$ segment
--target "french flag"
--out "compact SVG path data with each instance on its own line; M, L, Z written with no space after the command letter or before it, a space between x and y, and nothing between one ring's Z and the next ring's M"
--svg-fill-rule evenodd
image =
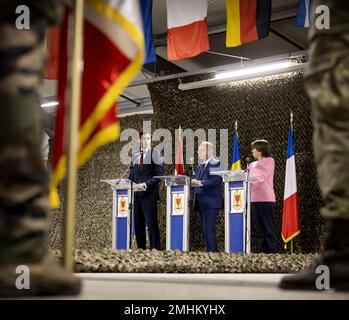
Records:
M207 18L208 0L167 0L167 56L168 60L179 60L195 56L209 49L209 43L207 27Z
M308 28L310 25L311 10L312 0L299 0L298 5L296 21L296 25L299 27L304 27Z
M286 248L286 243L296 237L300 232L298 201L297 183L296 178L295 156L293 140L293 131L291 126L289 130L288 139L286 170L285 180L284 199L283 215L282 226L282 238L284 242Z

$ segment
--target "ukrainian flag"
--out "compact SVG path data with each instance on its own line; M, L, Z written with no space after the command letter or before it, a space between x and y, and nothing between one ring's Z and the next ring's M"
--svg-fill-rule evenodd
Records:
M235 130L234 139L232 153L232 163L231 170L234 170L241 169L241 165L239 147L238 136L238 132L236 128Z

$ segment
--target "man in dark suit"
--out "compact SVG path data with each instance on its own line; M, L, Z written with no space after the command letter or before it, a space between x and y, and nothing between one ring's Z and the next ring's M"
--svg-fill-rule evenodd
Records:
M192 186L195 187L195 207L199 212L201 228L207 251L214 252L218 251L216 236L216 223L219 212L223 205L223 200L221 188L222 188L222 178L219 176L209 174L213 170L217 170L220 166L220 160L213 158L213 145L209 142L203 142L199 147L198 154L200 160L204 162L195 169L195 179L192 179Z
M134 192L134 220L136 239L138 248L146 249L146 234L145 230L147 225L150 244L152 249L160 249L160 235L158 223L157 208L157 201L159 198L159 179L153 178L155 176L163 176L163 162L159 151L151 148L151 134L140 132L140 151L135 153L132 157L132 165L129 179L137 183L139 187L145 190L145 191Z

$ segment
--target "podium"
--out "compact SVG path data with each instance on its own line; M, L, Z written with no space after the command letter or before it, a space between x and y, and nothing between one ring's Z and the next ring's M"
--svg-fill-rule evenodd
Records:
M134 192L144 191L144 189L139 188L138 185L127 179L115 179L111 180L100 180L110 185L113 193L112 232L112 248L119 250L125 250L130 249L130 244L131 230L133 218L133 212Z
M186 176L173 175L175 176L159 176L153 177L164 181L167 190L166 221L166 250L172 250L189 251L189 208L190 186L190 178Z
M248 174L241 170L236 170L234 171L214 171L210 174L222 176L224 186L224 198L225 226L225 252L230 253L237 253L239 252L250 253L251 251L250 224L251 226L250 209L250 187Z

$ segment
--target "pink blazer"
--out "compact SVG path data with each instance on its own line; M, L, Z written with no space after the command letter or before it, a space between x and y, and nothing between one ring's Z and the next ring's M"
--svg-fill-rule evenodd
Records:
M251 202L275 202L275 195L273 185L274 172L275 166L275 162L272 157L268 157L261 160L252 162L249 167L251 181Z

